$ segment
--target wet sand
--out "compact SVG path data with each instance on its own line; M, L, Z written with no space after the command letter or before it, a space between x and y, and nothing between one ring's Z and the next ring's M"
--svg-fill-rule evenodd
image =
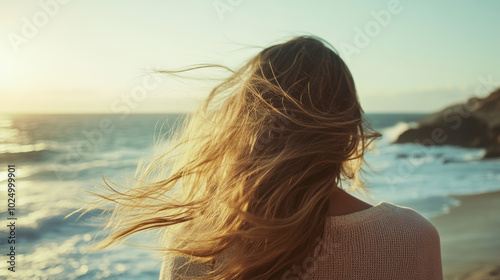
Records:
M461 202L460 206L452 208L450 213L431 219L432 223L435 225L439 232L441 240L441 249L443 265L444 280L461 280L465 279L470 280L474 279L487 280L500 279L500 191L476 195L462 196L453 196Z

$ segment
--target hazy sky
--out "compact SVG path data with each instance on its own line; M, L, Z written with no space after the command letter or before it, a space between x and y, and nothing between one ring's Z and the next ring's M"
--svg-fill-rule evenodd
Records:
M205 84L201 81L175 81L163 76L147 76L147 69L160 68L175 69L197 63L221 63L235 68L264 47L290 38L294 35L311 34L324 38L337 48L353 73L363 107L368 112L428 112L475 95L484 96L487 90L500 86L500 1L346 1L224 0L144 1L52 0L32 1L2 0L0 6L0 112L92 112L115 113L125 109L133 113L150 112L175 112L191 110L213 84Z

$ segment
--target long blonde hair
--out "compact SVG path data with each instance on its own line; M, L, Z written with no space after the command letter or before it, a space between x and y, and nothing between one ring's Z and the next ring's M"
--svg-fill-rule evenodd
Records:
M171 138L170 150L159 155L140 171L135 186L129 188L113 185L105 179L109 194L96 193L101 199L115 204L106 224L111 233L97 245L101 248L120 242L137 233L153 229L178 228L177 234L167 229L164 234L171 242L162 245L165 254L188 257L191 262L212 264L213 269L205 278L210 279L278 279L289 268L302 262L318 245L318 237L322 237L329 208L329 198L338 188L361 188L358 176L365 150L373 139L380 135L368 126L356 94L355 85L349 69L329 44L314 36L301 36L264 49L228 78L213 89L199 110L187 116L184 123ZM230 249L235 253L220 266L213 265L222 254ZM183 71L162 71L168 75Z

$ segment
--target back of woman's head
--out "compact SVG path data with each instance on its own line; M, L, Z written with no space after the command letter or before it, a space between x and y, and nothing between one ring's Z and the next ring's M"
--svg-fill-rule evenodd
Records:
M190 257L191 261L209 263L214 267L208 279L277 279L293 266L311 254L322 236L332 193L343 185L354 188L358 185L357 175L366 146L379 135L366 126L351 74L344 62L325 42L315 37L303 36L266 48L213 90L200 109L186 118L184 125L172 138L172 150L160 155L147 166L140 170L140 177L136 187L104 197L118 204L109 222L113 231L101 245L107 246L140 231L156 228L176 228L164 236L171 241L165 249L169 253ZM163 71L174 75L176 71Z

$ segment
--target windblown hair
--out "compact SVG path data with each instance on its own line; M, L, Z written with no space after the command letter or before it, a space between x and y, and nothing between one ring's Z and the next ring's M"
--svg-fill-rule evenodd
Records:
M318 245L329 211L329 197L340 188L351 190L362 187L362 181L358 180L364 153L371 141L381 135L370 128L364 117L357 95L352 75L346 65L329 44L318 38L310 36L302 36L264 49L213 89L198 111L187 116L181 128L177 129L171 140L170 150L159 155L140 171L134 187L113 187L105 180L109 193L95 195L116 204L106 223L111 232L97 247L102 248L120 242L137 233L153 229L164 229L163 236L171 241L162 245L165 254L186 257L192 262L210 264L213 268L206 279L279 279L291 267L302 262ZM206 67L224 67L217 65L208 65L177 71L161 71L170 74ZM224 252L234 253L219 265L214 265Z

